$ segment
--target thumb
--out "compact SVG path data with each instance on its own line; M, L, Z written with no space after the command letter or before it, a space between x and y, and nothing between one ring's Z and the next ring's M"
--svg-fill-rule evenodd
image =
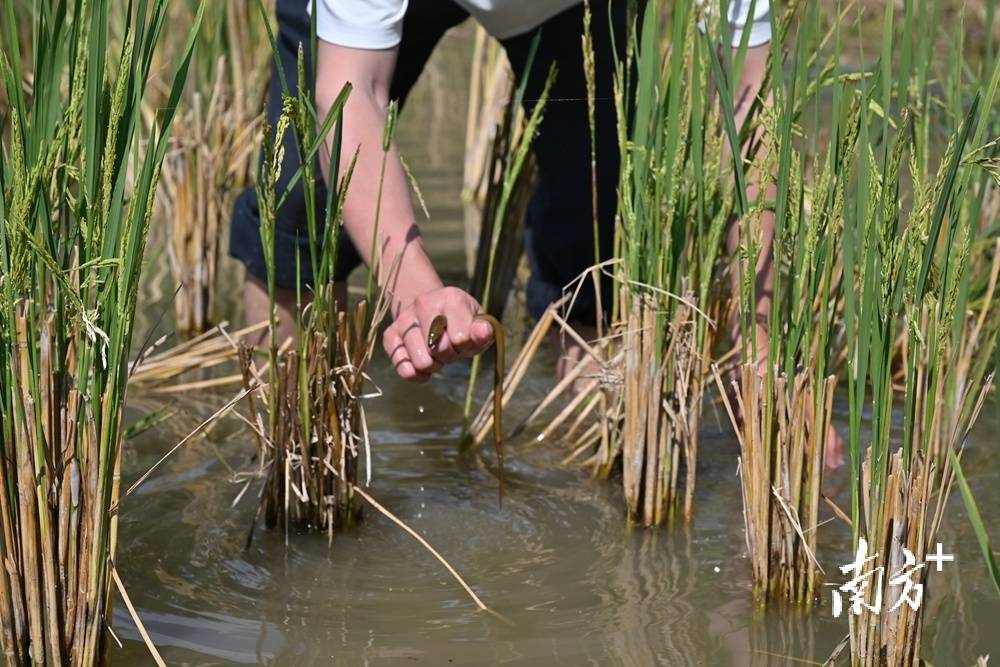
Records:
M470 336L474 343L479 347L484 348L492 342L493 338L493 331L490 323L480 319L475 319L470 329Z

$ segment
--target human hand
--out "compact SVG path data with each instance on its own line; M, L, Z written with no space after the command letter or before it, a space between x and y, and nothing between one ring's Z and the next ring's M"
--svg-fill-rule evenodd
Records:
M458 359L475 356L487 348L493 340L493 333L489 324L481 320L474 320L475 315L483 311L480 305L471 295L460 289L453 287L441 287L421 293L408 303L399 307L394 321L383 334L383 346L400 379L421 383L425 382L441 367ZM440 314L447 318L447 327L431 351L427 344L428 334L433 320Z

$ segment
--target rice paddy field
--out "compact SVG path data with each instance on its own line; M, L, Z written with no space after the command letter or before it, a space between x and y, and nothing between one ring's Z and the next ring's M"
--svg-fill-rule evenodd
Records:
M419 388L397 379L379 344L369 361L362 350L380 320L378 303L299 325L314 338L348 341L346 353L308 346L238 353L243 268L225 253L229 209L243 187L266 187L267 169L257 170L264 123L259 115L271 56L256 4L92 1L83 8L124 26L124 11L149 11L131 33L61 22L57 12L33 29L23 2L0 0L4 12L2 264L3 555L8 569L0 597L6 664L239 665L914 665L983 665L1000 651L1000 577L995 562L1000 530L1000 404L991 385L1000 320L1000 59L1000 6L991 0L839 3L843 28L835 30L833 3L800 2L767 78L777 111L757 121L775 190L757 200L737 194L734 183L758 177L732 164L733 113L713 97L732 64L700 42L690 0L657 4L657 19L641 26L657 48L634 47L637 128L619 128L625 152L620 188L619 286L606 343L593 343L604 372L577 398L552 395L556 357L547 345L527 357L534 323L526 313L518 257L500 258L497 270L511 290L502 315L509 348L504 499L497 507L497 459L492 446L466 447L470 432L488 446L491 375L480 371L470 390L477 417L468 429L470 363L453 363ZM479 223L468 151L487 103L493 57L468 23L445 35L391 132L418 186L425 242L446 283L467 285ZM356 459L328 474L337 512L304 519L292 506L297 476L271 477L279 440L286 472L314 436L283 435L277 377L296 360L318 359L351 399L301 421L308 435L339 423ZM924 585L920 616L850 615L850 592L837 616L833 603L862 537L885 548L887 571L903 566L903 546L925 561L938 544L955 559L926 567L912 579ZM748 273L760 251L755 235L766 208L776 209L779 272L771 303ZM489 609L484 612L433 554L385 514L357 500L360 488L434 546ZM631 376L620 358L652 328L652 374ZM727 356L727 317L746 351L769 349L770 370ZM749 221L727 263L723 222L739 212ZM827 420L844 439L843 464L826 470ZM182 342L217 323L228 333L200 347ZM28 56L40 34L58 45L52 61ZM82 72L104 50L107 88ZM360 270L351 277L352 305L366 296L368 277ZM12 32L35 71L13 70ZM636 423L636 394L658 397ZM288 120L306 146L317 127ZM39 77L63 68L72 74L62 87ZM81 397L64 378L73 372L88 379ZM33 413L55 393L64 406ZM652 457L643 437L672 454ZM632 312L657 324L633 327ZM111 231L94 237L94 218Z

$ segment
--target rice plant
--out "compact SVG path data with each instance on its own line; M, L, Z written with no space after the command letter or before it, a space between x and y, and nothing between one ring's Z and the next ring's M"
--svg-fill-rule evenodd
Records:
M319 174L315 172L315 156L333 136L329 174L339 174L341 113L351 88L344 88L325 120L318 117L311 87L306 84L303 57L300 49L297 95L284 94L282 114L274 128L264 126L261 164L256 185L261 214L261 237L267 271L267 284L271 302L266 366L258 369L252 349L243 345L240 354L244 385L248 388L259 382L266 385L261 398L247 397L251 423L255 426L264 483L260 505L268 527L283 527L286 539L291 530L333 533L354 524L361 515L355 487L364 461L368 479L372 473L371 455L362 401L366 380L365 370L372 357L377 339L378 326L388 309L388 300L380 297L372 310L364 300L351 309L336 302L332 279L345 198L354 164L347 168L336 187L328 187L325 211L318 211L314 203ZM305 195L310 259L314 268L315 285L300 286L294 338L280 342L275 301L275 215L285 194L275 189L283 157L283 136L292 131L302 166L295 177L301 180ZM394 112L388 114L384 150L391 140Z
M844 221L845 310L850 427L852 526L857 553L876 557L864 571L882 571L884 576L863 591L864 599L851 615L850 647L853 665L918 664L923 623L921 606L914 609L892 578L922 562L936 540L956 473L954 465L993 381L989 373L998 327L995 238L982 238L981 198L989 176L981 168L997 156L987 134L996 128L995 110L1000 79L1000 61L984 62L969 81L961 50L951 54L955 70L936 73L944 79L943 92L932 92L935 33L933 15L941 5L905 2L899 19L892 4L885 8L879 65L857 90L863 111L857 143L858 166L853 178L855 193L846 207ZM898 390L892 379L893 342L901 329L905 335L903 382ZM863 449L861 421L867 413L871 419L870 446ZM912 582L926 586L929 568L913 569ZM902 422L893 419L901 392ZM903 193L902 183L909 182L912 195ZM888 109L902 110L891 118Z
M718 98L709 97L709 56L713 47L698 30L699 13L694 2L673 2L667 37L661 26L661 2L650 2L628 45L620 45L615 91L621 159L614 276L619 286L611 333L620 343L621 356L608 410L602 418L596 452L591 461L597 475L606 478L620 465L629 521L656 526L680 511L686 519L692 515L701 406L709 369L709 360L720 330L727 291L717 272L726 225L732 212L733 186L722 166L723 145Z
M168 225L167 250L174 282L180 288L173 298L176 328L180 333L193 334L204 332L212 323L220 245L236 194L251 182L261 111L262 94L268 73L269 51L258 16L249 3L215 3L206 17L206 24L195 50L195 71L182 102L182 108L174 132L174 144L166 157L157 204L157 214Z
M466 243L467 271L471 279L469 292L482 295L491 250L496 211L503 187L504 163L510 153L510 146L516 144L524 127L523 110L511 105L514 88L513 74L499 42L489 37L483 28L477 27L472 56L466 128L462 194ZM492 305L491 314L500 318L522 254L523 240L523 219L536 180L533 156L529 154L520 173L507 210L497 248L496 274L488 300Z
M823 40L818 3L802 6L794 30L785 30L795 17L790 13L775 22L776 34L768 76L771 105L760 117L757 172L764 181L741 226L738 267L740 299L741 349L748 351L730 387L725 386L717 369L715 374L740 444L740 476L744 505L745 526L756 602L775 596L810 605L817 599L820 569L816 554L821 490L828 440L833 435L832 412L836 380L832 363L837 343L843 270L839 257L842 220L855 157L861 101L845 92L832 74L837 64L832 56L821 65L817 62ZM819 92L832 88L833 108L830 139L825 152L819 152L816 141L800 142L795 135L805 110L820 105ZM774 278L762 288L757 274L761 261L762 217L772 215ZM733 118L727 118L727 126L735 128ZM773 203L764 195L773 191Z
M93 665L106 659L115 553L121 457L124 412L138 283L157 183L204 7L199 5L188 40L175 56L176 69L165 105L146 129L141 107L169 5L163 0L130 4L121 15L122 42L119 48L109 46L110 9L108 0L44 1L31 5L32 44L22 44L16 27L26 8L19 2L2 2L2 69L7 111L3 121L0 172L0 407L2 556L6 565L0 581L0 639L7 664ZM30 95L23 86L28 71L33 75Z

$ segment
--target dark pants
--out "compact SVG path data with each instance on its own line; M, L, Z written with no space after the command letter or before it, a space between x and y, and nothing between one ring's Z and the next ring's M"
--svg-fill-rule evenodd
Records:
M532 270L526 293L529 310L536 318L561 294L564 286L594 264L589 129L581 44L583 4L558 14L533 31L502 41L518 82L524 78L531 41L540 30L542 35L525 91L525 108L529 112L540 95L551 63L559 70L534 146L540 180L529 204L526 223L526 248ZM596 79L596 126L598 199L601 259L611 257L619 161L613 93L614 62L611 37L621 50L626 42L626 11L629 3L619 0L597 0L592 2ZM451 0L410 0L390 96L402 105L443 33L467 19L469 14ZM306 285L312 282L302 187L298 184L279 211L275 243L276 285L283 288L295 289L297 248L300 259L299 275ZM229 253L244 262L249 272L262 279L266 276L259 232L259 212L255 192L250 188L238 197L233 214ZM277 0L279 50L288 83L295 86L297 53L300 42L306 52L306 63L311 62L307 0ZM362 260L344 234L334 274L337 281L345 278ZM588 280L570 316L577 322L593 322L596 317L595 298ZM285 160L276 190L281 194L298 167L297 150L290 134L285 138ZM267 119L273 126L281 112L281 79L272 74ZM316 210L324 210L326 193L319 187ZM610 286L605 280L603 304L610 304Z

